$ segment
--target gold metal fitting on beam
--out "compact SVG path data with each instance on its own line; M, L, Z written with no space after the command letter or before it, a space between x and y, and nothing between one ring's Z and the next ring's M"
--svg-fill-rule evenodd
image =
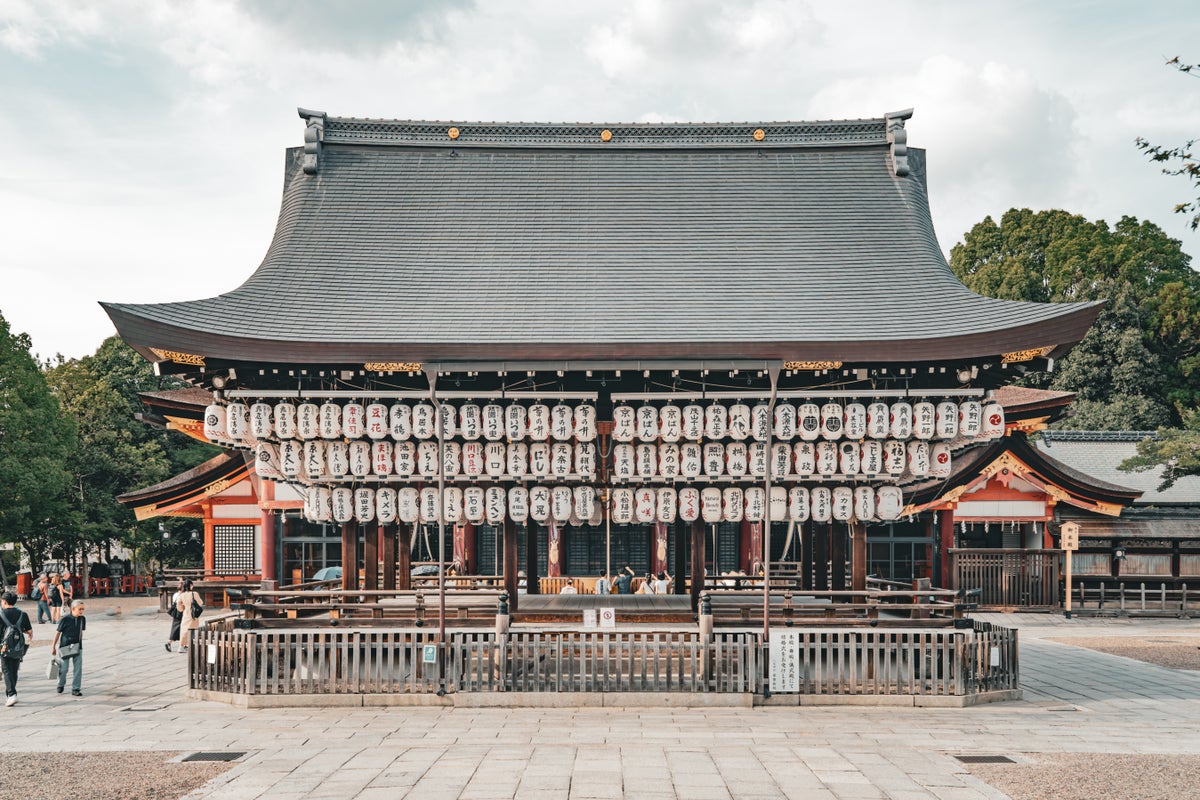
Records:
M423 370L423 365L419 362L368 362L364 364L364 370L379 372L399 372L403 371L416 372Z
M785 361L783 364L783 369L788 370L820 370L835 369L839 368L843 365L842 361L831 361Z
M197 366L205 366L205 357L201 355L191 354L175 351L155 348L151 347L149 350L156 355L159 359L176 363L181 364Z
M1030 361L1036 358L1047 356L1054 349L1054 345L1018 351L1003 354L1002 359L1002 364L1018 363Z

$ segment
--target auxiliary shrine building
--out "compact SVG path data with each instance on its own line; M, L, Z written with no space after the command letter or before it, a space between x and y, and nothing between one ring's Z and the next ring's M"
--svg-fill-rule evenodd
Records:
M146 397L159 421L227 447L230 453L167 483L124 497L143 517L170 513L203 518L208 570L294 583L326 565L357 564L366 588L406 588L414 562L455 563L462 574L498 575L515 598L519 571L535 593L544 579L622 570L673 574L675 591L698 596L703 580L730 571L791 575L806 589L861 588L870 563L949 585L954 544L988 544L991 519L1010 522L1010 545L1050 548L1054 506L1066 503L1094 515L1117 515L1139 492L1086 478L1023 440L1062 413L1071 396L997 391L1029 369L1046 370L1086 333L1100 305L1019 303L975 296L953 276L941 252L929 214L924 151L906 146L905 111L876 119L795 123L629 125L448 123L339 118L303 110L305 146L287 150L281 212L269 252L243 285L213 298L151 305L104 303L122 338L157 366L204 391ZM356 570L344 570L344 586L357 588Z

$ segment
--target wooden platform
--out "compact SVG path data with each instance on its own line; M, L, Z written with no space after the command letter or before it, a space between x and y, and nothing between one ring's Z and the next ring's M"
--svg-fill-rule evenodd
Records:
M623 595L555 594L551 595L520 595L518 602L518 610L512 614L513 624L532 623L580 623L585 609L614 608L617 624L645 623L694 624L697 618L690 606L690 598L686 595Z

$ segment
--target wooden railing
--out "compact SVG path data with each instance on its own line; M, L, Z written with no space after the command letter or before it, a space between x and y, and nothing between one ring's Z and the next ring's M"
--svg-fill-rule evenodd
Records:
M1121 577L1114 578L1073 580L1073 607L1079 615L1116 614L1135 616L1168 616L1187 617L1200 612L1200 580L1195 580L1190 589L1187 582L1178 580L1154 582Z
M1062 552L1057 550L985 549L950 549L952 588L959 590L979 590L978 602L981 607L1002 608L1058 608L1061 604L1059 571Z

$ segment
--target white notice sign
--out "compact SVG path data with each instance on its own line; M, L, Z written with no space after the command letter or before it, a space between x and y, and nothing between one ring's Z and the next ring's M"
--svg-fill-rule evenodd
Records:
M615 628L615 608L600 608L600 626L603 628Z
M798 632L784 629L771 629L769 648L769 688L772 693L795 693L800 691L800 638Z
M597 626L597 613L596 609L585 609L583 612L583 627L586 629L595 629Z
M218 649L216 644L209 644L207 647L207 663L211 665L216 664L217 662Z

